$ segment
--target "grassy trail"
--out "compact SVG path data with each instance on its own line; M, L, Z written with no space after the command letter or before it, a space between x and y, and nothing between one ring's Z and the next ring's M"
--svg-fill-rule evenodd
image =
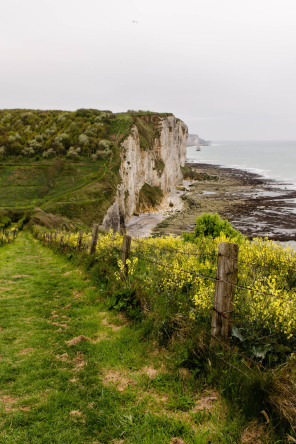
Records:
M44 247L28 233L22 232L15 242L0 249L0 443L170 443L173 437L181 438L187 443L203 443L214 442L231 443L240 442L237 435L237 427L216 395L206 393L198 396L194 389L194 382L187 374L178 375L167 370L164 356L146 342L140 340L139 333L128 324L123 317L107 312L99 295L99 288L93 287L86 274L61 256ZM208 411L201 408L204 402L208 403Z

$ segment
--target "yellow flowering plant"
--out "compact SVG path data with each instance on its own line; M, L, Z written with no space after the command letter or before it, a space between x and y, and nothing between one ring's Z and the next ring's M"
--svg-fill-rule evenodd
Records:
M193 322L204 322L209 331L214 298L218 245L223 242L234 242L222 232L217 238L199 237L194 243L184 241L181 237L151 238L132 238L130 257L127 262L128 274L120 259L123 235L111 232L107 234L99 233L96 251L98 269L102 269L108 276L108 282L112 284L112 292L120 295L127 305L132 298L134 305L136 298L141 299L141 305L145 307L146 312L155 313L155 325L159 325L170 317L174 319L178 317ZM290 247L286 248L268 239L257 238L252 241L242 237L237 240L239 244L239 265L238 282L233 303L233 313L235 325L244 332L248 331L252 337L272 337L274 341L284 343L291 348L295 343L296 327L296 254ZM52 238L57 244L61 241L71 249L76 249L78 233L53 233ZM33 230L36 236L44 240L50 231L43 228L34 226ZM84 236L85 247L90 240L90 233ZM120 305L118 297L114 306Z

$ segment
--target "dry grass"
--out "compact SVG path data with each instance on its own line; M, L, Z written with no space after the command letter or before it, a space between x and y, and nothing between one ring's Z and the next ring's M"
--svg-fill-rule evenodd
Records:
M258 422L254 420L246 427L242 434L241 439L242 444L258 444L262 443L262 442L261 438L265 436L267 431L265 426L263 424L259 424Z
M103 319L102 320L102 325L110 328L114 331L118 331L123 327L120 325L116 325L110 322L105 318Z
M79 343L83 341L90 341L90 338L87 337L83 335L81 335L79 336L74 338L70 340L65 342L68 346L74 346Z
M281 418L285 419L290 425L293 431L296 431L296 391L295 376L296 370L295 365L288 364L278 369L273 372L273 378L272 385L270 389L268 398L269 402L276 410L279 414Z

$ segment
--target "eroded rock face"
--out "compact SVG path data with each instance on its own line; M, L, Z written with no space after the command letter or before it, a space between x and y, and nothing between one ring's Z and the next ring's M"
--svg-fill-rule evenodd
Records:
M130 134L122 144L120 173L122 182L118 187L116 199L114 203L109 209L103 221L103 228L107 230L111 229L118 230L124 226L124 222L130 218L139 208L139 194L142 187L146 183L152 186L157 186L163 191L164 199L167 198L171 190L182 181L182 177L181 166L184 166L186 158L186 143L188 132L187 127L183 122L171 115L159 118L158 121L150 124L157 125L157 132L159 136L155 138L149 149L145 149L141 148L139 135L137 127L133 126Z
M186 146L196 146L197 151L200 151L200 139L198 135L194 134L189 134L187 139L187 143Z

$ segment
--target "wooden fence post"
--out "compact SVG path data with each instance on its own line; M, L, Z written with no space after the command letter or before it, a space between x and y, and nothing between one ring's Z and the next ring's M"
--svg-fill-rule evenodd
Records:
M218 251L218 258L214 306L213 311L211 335L212 336L211 345L217 345L218 340L227 340L231 334L232 326L232 318L233 298L235 291L235 286L237 282L238 268L238 251L239 249L238 244L232 243L220 243Z
M125 276L127 276L128 272L128 268L127 259L129 258L131 245L131 236L125 234L123 237L122 252L121 261L122 261L125 268Z
M84 231L80 230L78 236L76 248L76 251L79 251L80 250L82 245L83 232Z
M94 254L96 250L97 241L98 237L99 225L97 224L95 224L92 231L92 236L90 245L90 249L89 254Z

